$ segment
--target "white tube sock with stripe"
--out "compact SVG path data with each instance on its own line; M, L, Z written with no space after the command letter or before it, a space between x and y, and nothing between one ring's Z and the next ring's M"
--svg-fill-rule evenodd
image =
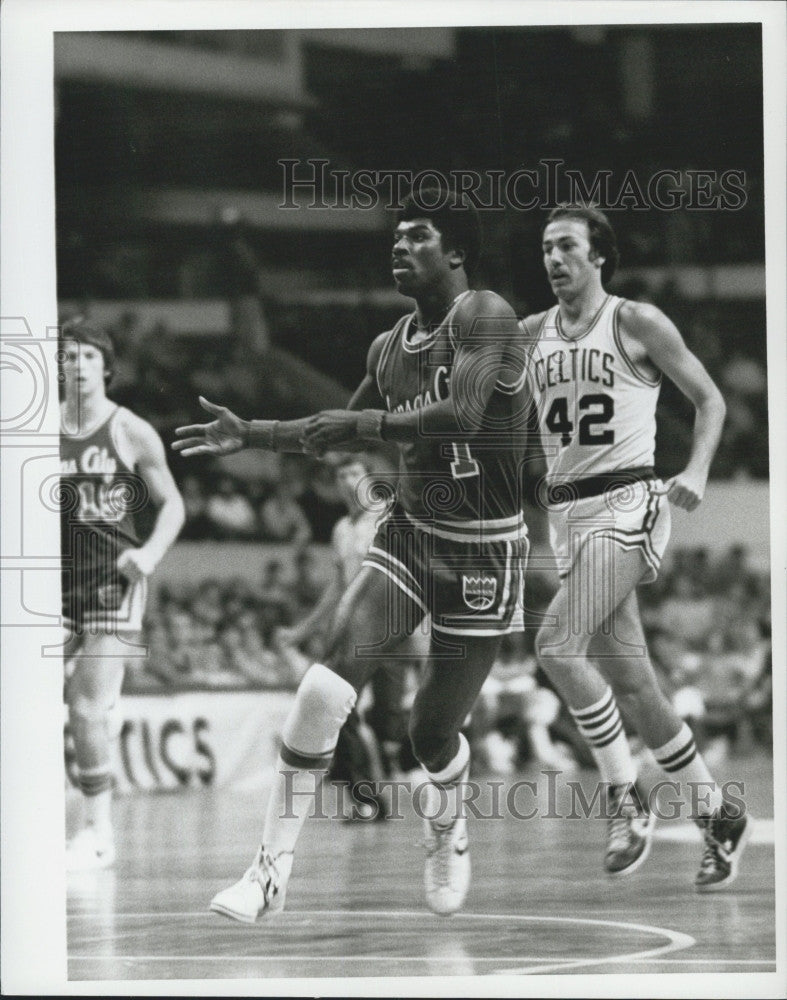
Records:
M601 699L591 705L581 709L569 709L581 733L588 743L603 780L614 785L632 784L637 778L637 769L632 757L617 704L611 690L608 685Z
M711 814L722 806L722 793L698 751L691 729L684 722L678 734L660 748L651 749L655 759L671 780L680 783L680 792L688 803L696 807L698 815L705 816Z

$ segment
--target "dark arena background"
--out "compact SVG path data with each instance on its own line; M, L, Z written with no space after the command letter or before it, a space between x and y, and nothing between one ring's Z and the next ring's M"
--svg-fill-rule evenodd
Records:
M129 658L117 723L115 811L119 858L113 870L67 878L68 980L259 980L317 977L329 993L333 977L383 977L376 990L397 996L397 977L428 976L427 991L451 976L601 975L681 974L677 995L702 995L706 975L776 972L768 406L765 289L762 27L759 23L541 27L57 32L54 47L57 295L60 321L85 314L111 331L118 356L110 396L156 426L186 504L187 525L152 579L145 623L146 657ZM650 859L634 877L615 883L602 872L604 821L572 813L577 783L590 795L597 779L592 758L535 664L532 628L507 644L465 729L483 796L528 780L537 791L469 823L475 876L466 908L448 921L428 913L423 899L421 829L407 793L388 820L369 821L342 793L304 827L285 913L276 921L245 927L207 913L210 896L240 873L259 835L281 728L299 678L321 649L318 635L290 649L278 635L312 610L331 574L331 528L344 511L330 468L315 459L247 451L219 460L184 459L169 449L177 426L203 420L199 394L247 417L288 419L344 405L363 375L367 348L412 305L395 291L390 274L391 205L418 175L474 185L484 227L482 262L473 284L498 291L522 317L552 304L540 253L540 228L555 203L585 197L606 210L619 238L621 264L610 291L663 308L717 383L727 403L727 420L704 503L692 516L674 509L672 538L659 581L638 591L643 619L661 683L720 781L738 782L757 825L737 883L721 894L698 897L691 886L702 848L699 833L685 817L659 822ZM420 664L415 648L387 740L374 740L366 699L361 701L361 742L393 781L420 782L405 733L408 708ZM691 444L693 409L666 379L658 409L657 471L664 479L683 468ZM556 586L543 512L523 482L532 549L527 608L542 610ZM66 831L73 831L79 806L70 735L65 728ZM646 785L660 779L653 759L641 744L637 754ZM391 477L387 455L379 455L376 471Z

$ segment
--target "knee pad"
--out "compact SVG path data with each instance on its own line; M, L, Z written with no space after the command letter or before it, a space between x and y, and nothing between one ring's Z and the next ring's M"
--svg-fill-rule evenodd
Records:
M295 702L283 730L282 756L285 762L297 767L326 767L335 748L339 732L355 704L357 696L355 689L335 672L320 664L315 664L305 673L297 692Z

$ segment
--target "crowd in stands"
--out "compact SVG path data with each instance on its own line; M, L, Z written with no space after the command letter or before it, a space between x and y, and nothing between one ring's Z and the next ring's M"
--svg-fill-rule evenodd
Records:
M705 550L676 550L656 584L639 590L649 650L662 687L678 713L690 724L709 763L716 767L733 749L740 753L772 744L772 681L769 576L750 567L744 547L734 546L721 558L713 561ZM593 767L593 761L566 710L538 668L533 649L533 631L506 638L497 662L483 689L469 728L479 760L490 770L505 775L528 763L564 770L578 766ZM635 732L629 733L645 758Z
M275 372L263 364L254 364L228 336L174 336L161 324L145 330L131 311L121 316L112 331L118 354L117 369L112 388L113 397L153 423L168 442L176 427L202 418L197 401L198 394L223 403L244 416L292 418L305 415L307 404L297 405L287 393L277 392ZM768 478L768 406L765 342L765 311L763 302L730 302L723 305L685 300L670 283L656 289L639 279L622 283L614 290L625 297L655 302L670 316L723 392L727 406L724 434L711 471L712 479ZM332 523L339 515L331 486L317 462L291 462L283 474L275 467L264 480L231 481L222 466L196 465L172 452L170 459L177 480L186 495L189 514L186 537L238 537L305 542L326 540ZM675 474L689 452L693 421L693 409L675 387L665 379L658 412L657 469L661 475ZM298 340L295 333L272 322L273 339L291 348ZM299 329L317 328L317 315L310 324L305 306L298 313ZM347 351L333 351L348 379ZM358 356L362 357L366 345L358 345ZM375 319L384 330L384 316ZM334 344L331 335L320 340Z
M772 739L771 716L770 590L768 574L749 566L746 550L738 545L716 560L704 550L675 550L656 584L640 589L639 594L650 652L662 686L680 715L691 723L700 744L715 762L733 747L769 746ZM288 570L278 559L268 561L258 582L240 576L224 581L209 577L190 584L160 586L151 596L144 628L149 657L128 663L127 686L128 691L168 691L197 689L293 688L311 660L308 644L299 652L282 646L277 632L303 618L316 603L327 580L312 547L305 547ZM561 767L592 766L592 759L577 735L570 717L538 669L533 650L534 628L506 639L468 728L481 760L492 769L505 774L529 762ZM542 607L547 603L552 584L548 575L536 570L530 573L530 599Z

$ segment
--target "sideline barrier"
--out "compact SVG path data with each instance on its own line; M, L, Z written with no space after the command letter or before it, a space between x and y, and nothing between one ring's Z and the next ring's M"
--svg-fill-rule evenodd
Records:
M192 692L161 695L130 695L122 698L116 721L119 737L114 742L114 770L117 794L138 791L170 791L199 788L231 788L238 791L251 791L268 787L279 746L280 732L294 697L292 691L240 691L236 692ZM76 785L72 743L66 728L66 770L70 785Z

